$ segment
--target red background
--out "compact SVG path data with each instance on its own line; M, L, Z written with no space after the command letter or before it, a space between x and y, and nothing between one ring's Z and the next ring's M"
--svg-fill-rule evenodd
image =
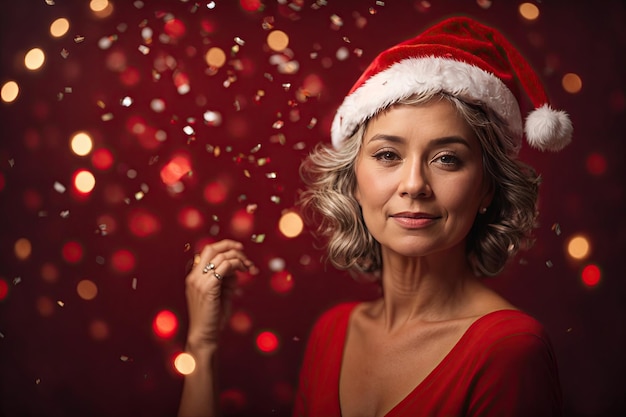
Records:
M242 416L288 415L307 334L317 315L339 301L374 297L377 290L323 264L308 232L289 240L276 229L282 211L292 208L299 188L297 165L316 141L326 141L333 112L362 70L379 51L413 35L435 21L454 13L467 14L501 29L540 72L555 106L569 111L575 126L574 143L558 155L523 149L522 158L543 173L537 246L517 258L505 275L489 281L511 301L544 323L552 337L559 360L567 416L625 416L626 298L623 261L626 228L624 218L624 155L626 15L622 0L596 2L570 1L538 2L541 17L529 23L518 14L518 2L452 1L332 1L314 8L315 2L266 1L261 10L247 12L236 1L198 2L162 1L116 2L109 18L94 18L86 2L5 1L1 8L1 83L15 79L21 92L14 103L0 103L2 130L0 149L0 414L10 416L166 416L175 414L183 378L172 369L172 357L183 348L186 322L183 281L187 262L205 239L237 238L244 242L260 273L244 278L233 308L251 319L251 328L241 333L227 326L219 366L226 414ZM290 36L291 59L300 63L296 73L280 74L265 43L270 21ZM97 149L108 148L114 160L110 169L96 169L89 157L74 156L68 145L70 136L81 129L90 133ZM161 181L160 170L178 154L188 157L193 173L180 180L184 190L174 193ZM156 336L151 323L161 309L173 312L180 326L170 339ZM82 198L71 191L72 176L77 169L89 169L96 177L95 190ZM578 262L567 257L566 242L577 233L587 235L592 251L588 258ZM212 45L227 51L229 62L211 76L203 55ZM28 72L23 66L24 53L35 46L47 53L42 69ZM269 354L255 348L256 335L268 329L278 335L279 347ZM250 204L257 204L248 228L240 233L231 226L232 217ZM197 229L184 228L178 221L181 209L196 208L205 222ZM57 16L70 19L70 33L53 40L47 29ZM599 284L590 288L581 282L581 269L591 263L602 271ZM562 90L561 77L574 72L583 80L582 91L573 95ZM307 100L298 100L298 91L312 75L320 80L322 89ZM77 283L88 278L99 288L96 298L84 301L77 293ZM286 291L273 289L269 260L281 258L286 266L276 280ZM146 142L128 130L136 117L152 129ZM220 111L223 121L220 126L208 126L201 121L206 110ZM148 54L139 53L142 27L154 30ZM191 92L180 95L174 86L177 72L188 76ZM31 243L33 251L24 259L17 258L14 246L22 238ZM72 241L83 251L73 262L62 247ZM149 109L152 98L162 98L167 108L160 114ZM155 72L155 59L170 56L170 67ZM94 322L109 329L102 339L92 337ZM118 35L109 50L98 47L100 38ZM111 53L123 58L122 72L110 67ZM599 172L589 167L591 157L607 165ZM349 52L348 59L338 59L335 52L345 46ZM153 139L158 129L168 136L162 143ZM54 190L55 181L67 186L65 194ZM119 103L125 96L134 100L128 108ZM218 184L210 189L211 203L204 196L208 184ZM192 137L183 130L190 123L196 132Z

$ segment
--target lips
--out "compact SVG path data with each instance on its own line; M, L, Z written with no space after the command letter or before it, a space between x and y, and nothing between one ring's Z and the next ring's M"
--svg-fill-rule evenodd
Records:
M402 212L394 214L393 214L389 217L397 218L418 219L422 219L433 220L439 218L439 216L436 216L431 214L419 212Z

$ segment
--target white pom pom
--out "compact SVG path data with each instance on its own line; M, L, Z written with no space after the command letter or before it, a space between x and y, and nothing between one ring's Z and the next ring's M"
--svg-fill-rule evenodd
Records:
M573 127L570 118L566 112L552 109L549 105L545 104L544 105L532 111L528 116L525 123L525 133L527 142L534 148L542 150L558 151L562 149L570 143L573 131Z

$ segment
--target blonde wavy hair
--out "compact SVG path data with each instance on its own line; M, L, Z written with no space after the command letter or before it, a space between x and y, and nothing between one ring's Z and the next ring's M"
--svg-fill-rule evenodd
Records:
M519 145L514 141L505 124L493 111L476 104L471 104L444 93L411 96L395 104L420 105L434 99L444 99L454 104L458 112L472 128L482 147L484 174L494 190L494 197L486 213L478 215L468 235L466 250L468 261L477 275L494 276L501 272L505 265L520 249L530 247L533 242L531 233L536 224L537 212L536 206L540 179L534 169L516 159ZM327 259L336 268L355 272L378 275L383 266L380 245L369 232L364 222L359 204L354 196L356 186L355 163L359 154L368 120L337 149L327 144L318 144L300 166L300 174L306 186L299 199L299 205L305 221L313 227L314 233L322 242L327 252Z

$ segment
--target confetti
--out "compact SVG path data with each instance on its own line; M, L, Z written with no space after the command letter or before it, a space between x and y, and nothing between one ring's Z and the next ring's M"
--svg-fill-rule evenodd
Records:
M60 183L59 182L55 182L54 185L54 190L61 194L65 192L66 191L66 187Z

